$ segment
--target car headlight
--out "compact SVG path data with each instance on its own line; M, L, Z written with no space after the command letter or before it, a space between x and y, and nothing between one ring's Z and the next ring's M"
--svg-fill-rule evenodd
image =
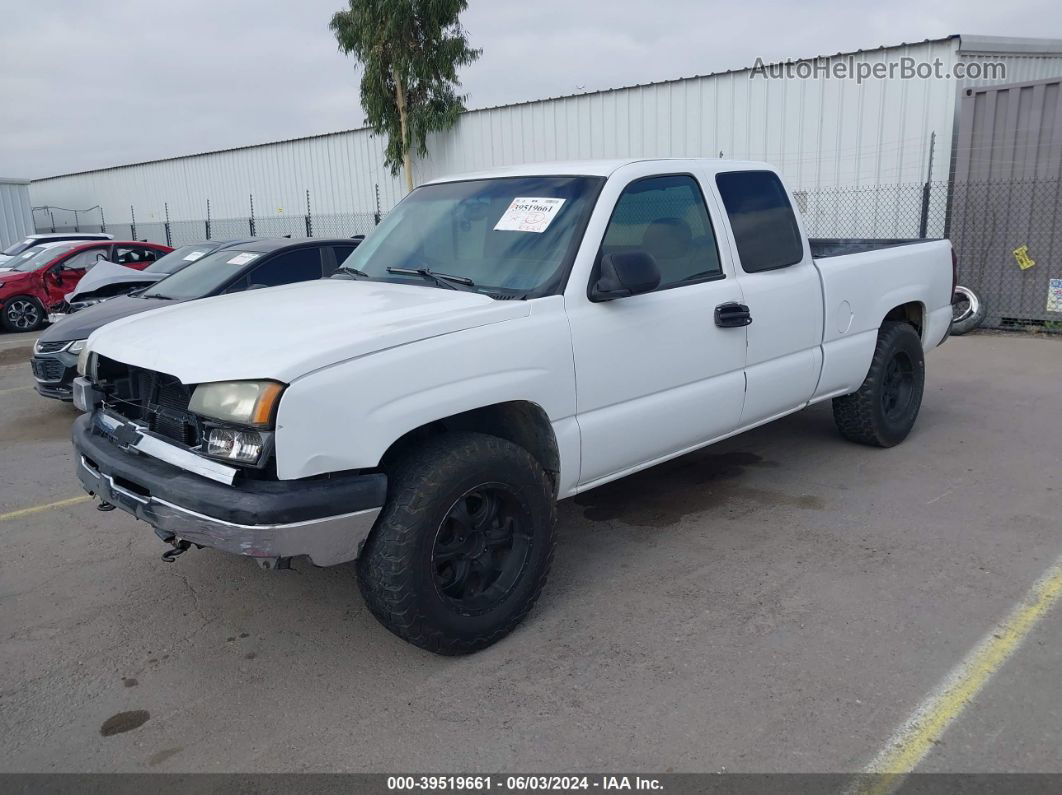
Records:
M233 381L201 384L195 388L188 406L189 411L201 416L225 422L261 428L270 428L275 418L276 408L285 385L274 381Z
M206 447L206 454L211 457L251 464L257 464L262 456L266 443L264 437L259 432L251 430L239 430L224 428L213 428L208 433Z
M86 339L72 341L67 349L68 353L79 354L79 361L80 359L80 355L84 349L87 341Z

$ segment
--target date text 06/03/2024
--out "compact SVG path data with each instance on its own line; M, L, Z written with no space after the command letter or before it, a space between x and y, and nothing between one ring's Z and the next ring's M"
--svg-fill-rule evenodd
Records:
M619 775L586 776L516 775L500 776L478 775L449 775L445 776L388 776L387 789L391 791L536 791L595 790L610 791L623 790L656 791L664 789L660 779L650 777Z

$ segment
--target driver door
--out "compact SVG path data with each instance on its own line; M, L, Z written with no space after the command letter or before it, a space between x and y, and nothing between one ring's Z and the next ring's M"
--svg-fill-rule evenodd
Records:
M689 173L633 179L621 192L603 237L597 262L603 254L640 249L652 255L661 271L661 283L653 292L597 303L582 294L566 299L575 356L578 419L582 441L581 489L593 486L693 448L737 428L745 395L746 329L716 326L715 307L729 303L741 303L742 295L727 252L722 257L699 180ZM597 279L596 265L589 282Z
M64 301L66 295L73 291L88 269L94 265L98 256L106 257L109 252L109 246L98 246L75 253L59 263L52 265L45 274L43 281L43 290L45 294L45 305L49 308L56 306Z

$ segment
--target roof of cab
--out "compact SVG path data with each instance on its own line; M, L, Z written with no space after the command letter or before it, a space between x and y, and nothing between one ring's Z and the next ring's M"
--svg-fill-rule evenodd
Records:
M503 166L481 171L449 175L432 180L428 184L491 178L531 176L596 176L609 177L620 168L637 163L668 163L668 169L688 167L695 164L700 167L707 167L714 173L719 171L768 169L772 168L769 164L757 161L733 160L714 158L628 158L570 161L540 162Z

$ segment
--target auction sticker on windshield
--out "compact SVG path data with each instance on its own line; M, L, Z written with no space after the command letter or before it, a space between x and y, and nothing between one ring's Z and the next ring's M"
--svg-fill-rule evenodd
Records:
M190 252L185 256L183 258L184 261L194 261L202 257L207 252L203 251L196 250Z
M244 252L236 255L227 260L227 264L240 265L246 264L259 256L257 253Z
M561 198L515 197L509 206L495 225L493 230L506 231L520 231L540 233L545 232L566 200Z

